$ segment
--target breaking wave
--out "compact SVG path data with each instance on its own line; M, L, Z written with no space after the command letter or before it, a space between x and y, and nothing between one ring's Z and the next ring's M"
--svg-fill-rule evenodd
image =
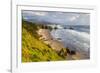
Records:
M70 48L68 49L73 50L84 53L85 54L87 55L85 56L89 56L90 44L90 37L89 33L76 31L77 30L65 29L59 29L55 30L52 30L51 33L54 38L62 42L66 48Z

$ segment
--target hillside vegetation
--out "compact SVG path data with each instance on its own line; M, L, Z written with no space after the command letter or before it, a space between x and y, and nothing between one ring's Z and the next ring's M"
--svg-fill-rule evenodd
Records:
M59 53L58 53L51 48L50 49L49 45L47 45L41 40L39 40L39 36L36 31L38 30L38 26L40 26L35 24L37 23L33 23L22 20L22 62L31 62L46 61L52 61L63 60L66 58L63 56L59 55Z

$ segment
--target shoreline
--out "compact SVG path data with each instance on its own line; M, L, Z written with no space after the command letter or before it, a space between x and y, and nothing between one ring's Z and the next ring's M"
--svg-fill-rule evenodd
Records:
M59 52L62 48L65 48L63 44L61 44L63 43L58 40L54 38L53 37L48 29L39 29L38 32L39 35L43 35L39 38L44 41L44 43L48 45L54 50ZM76 59L80 60L83 59L88 59L89 57L90 56L86 57L85 54L81 54L84 52L80 52L76 50L74 50L76 54L72 55L71 55L67 53L67 56L65 56L69 58L66 60L73 60L71 59L78 60ZM69 48L68 48L69 50L71 49ZM48 37L48 35L49 35L49 36Z

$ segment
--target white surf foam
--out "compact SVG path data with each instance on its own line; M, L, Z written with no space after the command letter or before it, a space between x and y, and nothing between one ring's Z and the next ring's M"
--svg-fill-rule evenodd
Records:
M51 32L52 36L56 39L61 39L58 41L60 41L65 45L63 46L67 47L72 50L76 50L80 52L83 52L88 55L89 54L90 44L90 37L89 33L83 32L79 32L75 30L65 29L59 29L55 30L52 30Z

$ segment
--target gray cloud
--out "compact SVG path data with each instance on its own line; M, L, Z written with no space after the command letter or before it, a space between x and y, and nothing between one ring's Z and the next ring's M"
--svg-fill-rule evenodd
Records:
M53 12L49 11L50 12L46 11L22 11L22 13L23 19L34 22L43 22L54 23L59 24L74 25L89 25L90 23L90 15L85 13L76 13L72 12L74 13L70 12L55 12L51 11Z

